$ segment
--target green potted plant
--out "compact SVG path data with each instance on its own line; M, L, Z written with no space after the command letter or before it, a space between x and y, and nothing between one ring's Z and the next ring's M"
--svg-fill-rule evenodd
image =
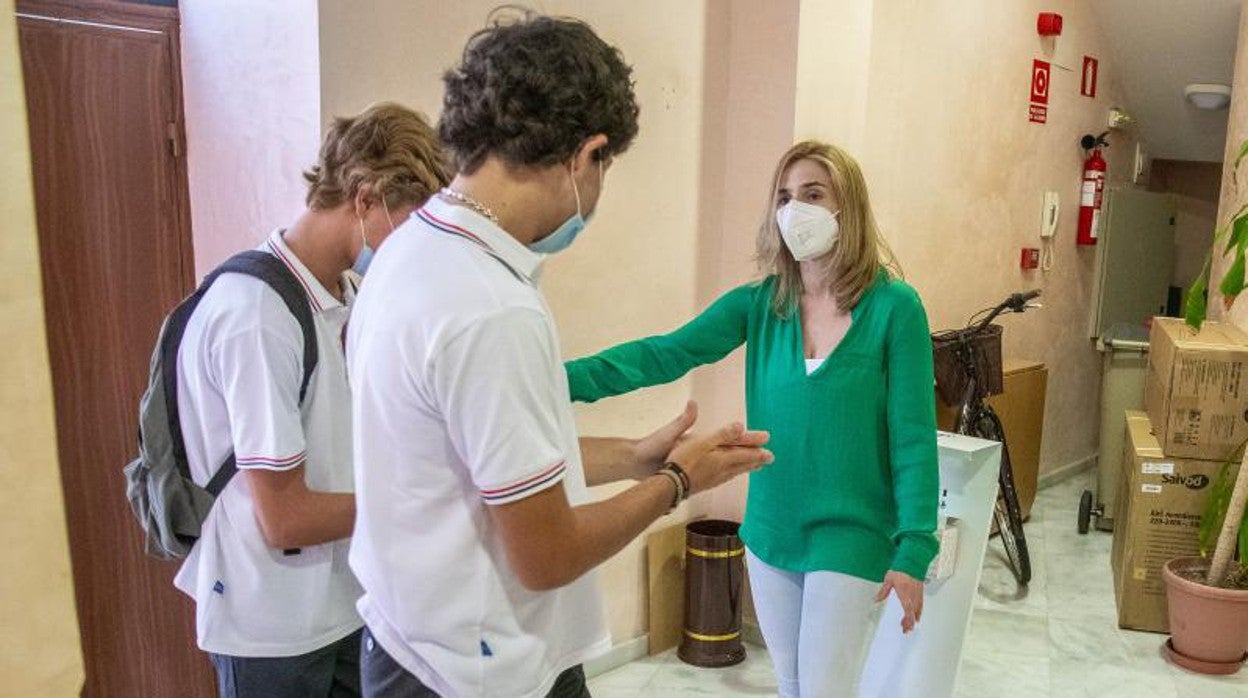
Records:
M1212 490L1202 517L1200 536L1200 557L1173 558L1164 566L1163 577L1166 585L1171 636L1166 646L1167 655L1180 666L1203 673L1228 674L1238 671L1248 651L1248 523L1245 516L1248 504L1248 457L1241 453L1239 471L1232 477L1231 462L1224 466L1221 476ZM1245 288L1245 265L1248 246L1248 204L1244 204L1217 232L1203 271L1188 292L1185 309L1186 322L1197 331L1206 318L1208 290L1214 250L1226 239L1223 256L1234 256L1218 287L1226 310L1230 308ZM1241 146L1233 168L1233 184L1237 190L1237 172L1248 151L1248 139Z

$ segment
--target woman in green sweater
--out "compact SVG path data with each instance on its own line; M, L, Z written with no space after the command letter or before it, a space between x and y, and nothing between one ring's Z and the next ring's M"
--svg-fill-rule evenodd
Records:
M900 279L893 255L878 232L861 170L850 155L831 145L807 140L792 147L780 160L773 177L767 214L758 235L757 256L765 279L730 290L696 318L670 334L633 341L567 364L572 399L586 402L676 380L695 367L717 361L746 343L746 399L749 428L769 430L775 463L751 475L745 515L741 529L760 626L773 659L781 697L854 695L884 600L894 593L904 610L903 630L908 633L921 616L925 573L936 552L938 473L931 344L926 314L916 291Z

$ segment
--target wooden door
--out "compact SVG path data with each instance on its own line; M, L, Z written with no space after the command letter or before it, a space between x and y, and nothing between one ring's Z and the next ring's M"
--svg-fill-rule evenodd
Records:
M195 646L193 604L171 585L176 565L144 557L140 532L128 509L122 467L136 454L137 404L146 383L149 357L164 315L191 287L193 275L182 129L177 9L120 5L115 2L18 1L20 43L29 119L47 327L54 389L58 444L86 678L84 696L212 696L214 684L209 661Z

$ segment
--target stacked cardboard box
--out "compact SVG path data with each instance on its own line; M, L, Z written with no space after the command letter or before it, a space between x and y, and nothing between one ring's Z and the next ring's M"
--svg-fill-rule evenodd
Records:
M1120 627L1159 632L1168 632L1167 607L1160 569L1169 558L1198 554L1198 528L1210 488L1228 460L1233 471L1239 465L1235 454L1248 437L1248 336L1231 325L1207 322L1197 334L1178 319L1156 318L1151 331L1148 375L1145 392L1146 413L1126 412L1126 441L1111 558Z

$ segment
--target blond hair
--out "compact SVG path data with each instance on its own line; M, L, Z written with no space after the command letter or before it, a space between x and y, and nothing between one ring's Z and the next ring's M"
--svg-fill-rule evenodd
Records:
M381 197L387 206L420 205L449 182L449 166L434 129L422 114L392 102L383 102L371 106L356 116L335 118L324 138L316 164L303 174L309 185L306 201L309 207L319 210L331 209L354 199L362 187Z
M807 158L822 166L828 173L831 183L831 194L840 207L838 240L833 250L818 261L841 310L846 312L854 308L883 269L895 277L903 276L894 254L880 233L870 205L865 179L857 162L844 150L823 142L808 140L795 144L780 158L773 175L764 217L758 232L755 258L761 273L777 277L773 303L773 310L782 317L790 315L797 306L804 290L799 264L785 245L776 222L776 204L785 172L794 163Z

